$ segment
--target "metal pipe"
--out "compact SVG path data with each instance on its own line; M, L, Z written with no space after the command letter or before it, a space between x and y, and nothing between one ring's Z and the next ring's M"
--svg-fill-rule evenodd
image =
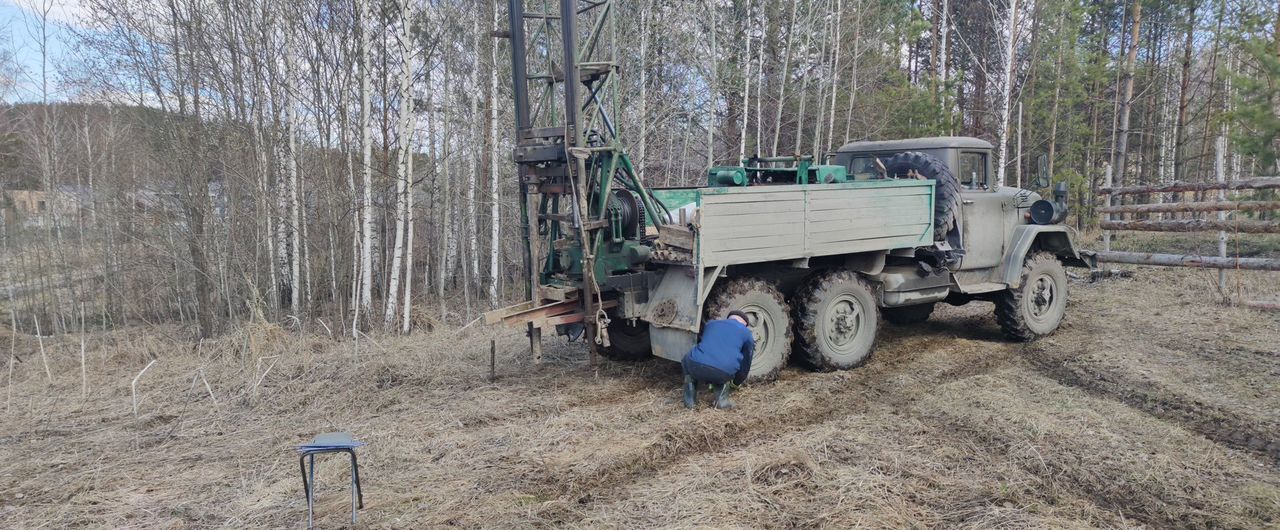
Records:
M576 54L577 44L577 29L576 22L577 16L575 8L576 0L560 0L563 58L562 70L564 75L563 83L566 136L565 148L578 146L582 144L582 133L579 126L579 111L578 84L580 80L580 76ZM583 177L578 175L579 181Z

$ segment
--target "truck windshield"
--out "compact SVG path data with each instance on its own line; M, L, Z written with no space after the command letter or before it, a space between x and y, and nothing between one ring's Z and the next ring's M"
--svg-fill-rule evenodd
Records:
M962 185L969 189L978 189L985 188L987 183L986 174L985 154L979 153L965 152L960 154L959 159L959 171L957 177Z
M850 177L854 180L866 180L880 178L880 173L875 164L875 156L867 156L860 156L851 158L848 164L848 172Z

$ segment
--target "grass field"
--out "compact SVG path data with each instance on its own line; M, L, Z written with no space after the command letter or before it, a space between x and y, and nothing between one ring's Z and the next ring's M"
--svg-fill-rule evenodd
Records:
M550 338L544 364L530 365L521 333L487 329L374 339L359 346L257 325L195 347L158 327L91 336L86 347L87 398L81 395L79 338L65 337L45 343L51 383L32 337L20 336L0 430L0 528L110 527L114 528L303 527L306 509L292 447L323 431L348 430L371 445L360 450L366 502L359 526L372 528L481 527L678 527L1265 528L1280 522L1280 314L1219 305L1213 272L1140 268L1133 278L1073 282L1067 319L1059 333L1027 346L1002 340L988 303L942 308L926 324L884 328L871 362L856 370L827 374L788 368L776 383L747 387L737 395L738 411L684 410L678 405L678 366L664 361L592 367L582 346ZM323 528L344 527L349 499L345 463L321 460L317 524ZM1237 285L1274 295L1276 276L1241 274ZM487 382L489 340L497 340L498 382ZM133 415L130 382L151 359L159 359L138 381L138 416Z

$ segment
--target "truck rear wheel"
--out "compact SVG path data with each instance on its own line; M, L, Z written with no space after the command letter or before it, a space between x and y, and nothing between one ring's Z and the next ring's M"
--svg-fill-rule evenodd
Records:
M1039 253L1029 256L1024 260L1019 287L1005 290L995 299L995 314L1004 334L1012 340L1026 342L1051 334L1058 328L1065 314L1067 295L1067 278L1061 262L1051 253Z
M891 323L897 325L910 325L924 322L929 318L935 307L935 303L926 303L907 306L887 308L882 308L882 313L885 319Z
M798 344L808 364L817 369L825 371L854 368L866 362L874 347L879 319L879 313L872 285L855 273L846 269L836 269L819 273L811 278L798 290L795 298L797 305L796 315Z
M742 277L727 280L717 286L706 303L705 320L725 319L730 311L738 310L748 314L748 325L755 340L755 350L748 380L752 382L770 381L775 379L790 355L793 338L791 329L790 308L781 293L773 284L754 277Z
M896 178L906 177L912 172L927 179L935 181L934 222L934 241L945 241L948 233L955 229L961 206L961 189L958 180L944 162L933 156L920 152L906 152L895 155L885 162L885 168L888 176Z
M634 325L630 319L615 318L610 320L608 327L610 346L606 348L598 348L600 355L612 361L627 362L636 362L646 360L652 357L650 347L649 324L641 321L635 321Z

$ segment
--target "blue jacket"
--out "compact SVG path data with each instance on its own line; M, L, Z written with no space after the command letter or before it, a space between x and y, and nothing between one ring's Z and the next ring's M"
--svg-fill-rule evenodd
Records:
M754 339L749 329L738 321L731 319L709 321L705 324L700 342L687 354L690 361L716 368L728 374L734 374L734 383L740 385L744 382L750 370L754 348Z

